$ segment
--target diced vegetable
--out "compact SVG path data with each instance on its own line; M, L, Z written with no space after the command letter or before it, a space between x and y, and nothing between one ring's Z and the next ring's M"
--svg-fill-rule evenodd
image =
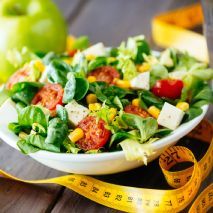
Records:
M140 89L149 90L150 88L150 72L143 72L145 73L141 73L130 81L131 87L131 88L136 89Z
M178 108L166 102L163 107L159 115L157 120L159 125L166 127L170 129L175 130L180 124L183 118L184 114L184 112Z
M69 121L75 126L77 126L81 120L83 120L89 113L90 112L88 108L84 107L84 106L79 104L74 100L71 101L71 102L66 105L65 106L66 111L67 109Z

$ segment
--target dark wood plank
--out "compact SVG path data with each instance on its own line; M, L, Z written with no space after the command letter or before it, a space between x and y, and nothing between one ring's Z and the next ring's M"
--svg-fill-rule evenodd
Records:
M44 212L50 208L55 202L57 197L61 192L62 187L54 185L47 185L43 186L35 185L30 185L7 180L0 178L0 212L15 212L19 213L36 212ZM29 179L38 179L43 178L54 177L62 174L62 173L44 166L30 158L29 156L25 156L19 152L10 147L1 141L0 144L0 168L10 173L22 178Z
M123 40L130 36L141 34L144 34L151 41L151 28L150 21L152 17L161 12L191 3L197 0L185 0L179 1L161 0L157 1L151 0L130 0L132 1L124 0L115 0L117 1L109 0L108 1L102 0L93 0L88 2L81 12L78 17L75 21L70 27L69 32L76 35L88 35L92 43L101 41L110 46L113 45L117 45Z

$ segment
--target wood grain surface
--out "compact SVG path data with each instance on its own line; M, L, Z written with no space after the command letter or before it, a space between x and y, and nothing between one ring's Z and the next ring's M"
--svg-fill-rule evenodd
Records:
M143 33L151 43L153 48L156 48L151 39L151 30L150 21L153 16L158 13L196 2L196 0L157 0L101 0L54 0L60 7L69 25L69 32L75 35L88 35L93 43L101 41L110 46L118 44L129 36ZM80 212L119 212L95 203L81 196L74 192L59 186L53 185L32 185L14 182L0 178L0 212L19 213L29 213L52 212L57 213ZM23 155L0 140L0 167L8 172L20 177L30 179L45 178L63 175L64 173L51 169L40 164L27 156ZM150 188L168 189L169 187L165 181L158 165L158 160L155 160L146 167L142 167L131 171L118 174L99 177L98 178L105 181L119 184ZM194 151L199 159L206 150L205 145L197 150L197 143L192 144L188 139L183 140L179 143L191 147ZM213 177L211 174L204 182L201 189L213 181ZM213 112L212 107L208 114L208 118L212 119Z

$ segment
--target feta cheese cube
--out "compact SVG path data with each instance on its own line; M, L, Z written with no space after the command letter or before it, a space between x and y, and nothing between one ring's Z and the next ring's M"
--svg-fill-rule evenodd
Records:
M66 111L67 109L68 114L68 118L71 123L75 126L77 126L81 120L83 120L89 113L90 112L89 109L79 104L74 100L73 100L65 106Z
M97 57L98 56L105 56L106 54L106 50L103 43L98 43L90 47L83 51L83 52L85 56L92 55Z
M184 112L176 107L166 102L165 102L159 116L157 120L158 124L164 127L168 128L172 130L175 130L180 124L183 118L184 114Z
M131 88L136 89L140 89L149 90L150 88L150 72L144 72L142 73L141 73L130 81Z

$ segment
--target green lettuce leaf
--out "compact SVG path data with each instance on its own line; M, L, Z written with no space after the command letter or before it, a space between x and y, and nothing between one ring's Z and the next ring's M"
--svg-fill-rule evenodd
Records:
M140 142L143 143L145 142L155 134L158 128L158 125L156 119L150 117L146 118L142 118L141 116L136 115L127 113L123 113L121 117L123 120L130 128L137 129L140 131Z
M120 143L120 145L123 150L127 161L134 161L138 160L139 161L143 161L146 166L147 164L148 156L152 155L154 152L151 144L141 144L137 141L132 139L127 139Z

